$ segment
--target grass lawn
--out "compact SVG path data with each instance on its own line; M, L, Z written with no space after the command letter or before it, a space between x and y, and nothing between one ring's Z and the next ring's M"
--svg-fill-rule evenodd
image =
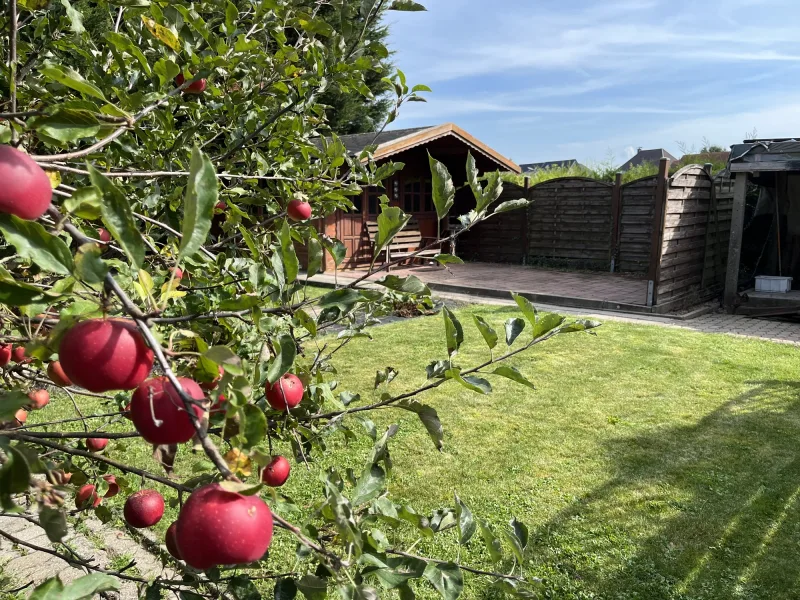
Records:
M445 429L445 451L438 453L414 414L390 409L371 416L380 429L397 422L401 429L390 444L394 465L390 488L396 500L406 500L425 512L451 504L455 490L476 515L500 528L513 516L525 522L532 531L525 574L543 578L548 599L800 599L800 456L796 450L800 429L800 370L796 347L660 327L607 322L593 336L569 333L510 361L538 386L535 392L504 379L492 378L495 394L481 397L451 382L429 393L423 400L437 408ZM376 328L374 341L356 340L337 353L340 389L358 390L368 402L376 369L391 365L401 371L391 388L397 392L414 388L425 380L424 365L445 354L441 315ZM319 473L329 466L362 468L372 442L365 438L347 446L337 437L308 472L298 464L283 491L304 508L320 497ZM519 313L511 308L471 307L457 311L467 339L458 360L466 367L486 358L487 351L471 317L480 313L501 332L504 320ZM456 558L472 566L491 567L479 535L459 552L455 530L414 546L417 553ZM292 537L277 533L268 567L279 570L295 567ZM124 448L125 460L157 469L141 441L111 441L115 453ZM70 416L71 405L60 397L28 422ZM486 580L468 575L463 598L487 598ZM192 464L200 459L185 448L178 457L178 474L190 477ZM404 548L418 540L411 530L395 544ZM176 515L170 510L157 528L163 532ZM417 588L421 597L435 597L424 583ZM121 509L122 494L106 504ZM83 401L88 411L99 406Z

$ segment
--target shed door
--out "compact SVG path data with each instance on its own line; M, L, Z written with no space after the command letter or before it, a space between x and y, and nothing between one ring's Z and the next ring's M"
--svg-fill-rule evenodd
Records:
M346 257L342 265L345 268L354 268L362 259L363 250L362 245L362 237L364 229L363 201L362 197L353 197L352 200L356 210L350 212L346 212L339 210L336 214L336 237L346 246Z

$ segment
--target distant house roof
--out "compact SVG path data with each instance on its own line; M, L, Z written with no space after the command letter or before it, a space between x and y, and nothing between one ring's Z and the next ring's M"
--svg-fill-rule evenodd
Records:
M374 133L345 135L338 137L351 155L356 155L372 143L379 145L373 154L374 160L380 160L440 138L451 136L458 139L473 150L485 156L496 163L500 167L518 173L522 170L518 165L454 124L448 123L436 126L413 128L385 131L377 135Z
M519 164L520 167L523 173L539 170L543 170L555 167L567 168L575 166L583 166L575 159L566 159L568 160L556 161L550 161L535 163Z
M647 162L658 164L661 158L667 158L676 163L678 159L676 158L663 148L658 149L644 150L639 150L637 154L619 168L618 170L623 172Z

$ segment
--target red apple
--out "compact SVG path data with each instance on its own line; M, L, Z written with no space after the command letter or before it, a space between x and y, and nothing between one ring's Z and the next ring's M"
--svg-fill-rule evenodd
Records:
M219 214L226 209L227 209L227 203L224 201L218 201L220 202L216 203L214 213Z
M112 238L111 234L107 230L103 228L98 228L97 233L98 238L103 244L107 244L111 242Z
M102 498L97 495L95 486L91 484L85 484L78 489L75 502L78 509L86 509L96 507L102 502Z
M105 438L86 438L85 442L87 449L91 452L97 452L101 451L107 447L109 440Z
M135 427L145 440L156 445L185 443L195 435L195 429L178 392L165 376L147 380L139 386L132 396L131 407L131 417ZM194 380L186 378L177 378L186 393L193 399L200 401L206 399L203 392ZM199 402L192 407L197 417L202 418L203 410Z
M303 221L308 219L311 217L312 211L311 205L307 202L296 199L292 199L288 204L287 209L287 213L290 218L295 221Z
M182 280L184 273L182 269L178 267L176 267L172 269L173 274L175 279L180 280Z
M257 495L247 496L224 490L219 483L202 486L191 494L181 509L177 523L176 540L183 559L192 567L204 570L219 565L233 565L250 563L261 559L270 546L273 530L273 520L268 506Z
M12 347L9 345L0 345L0 367L4 367L11 361L12 351Z
M30 401L29 406L31 410L39 410L45 407L50 401L50 395L48 391L43 389L37 389L39 390L34 390L27 394Z
M227 407L223 406L227 400L225 395L220 393L217 398L211 406L210 409L210 413L223 413L227 412Z
M124 506L123 513L125 521L131 526L135 528L143 528L150 527L159 522L163 515L165 507L164 499L158 491L150 489L144 489L136 492L127 498Z
M201 94L206 89L207 83L206 79L200 79L193 82L186 88L183 91L184 94ZM181 86L186 80L182 73L179 73L175 80L176 86Z
M124 417L129 420L132 420L131 413L131 402L130 402L123 408L122 413L123 417Z
M271 407L276 410L287 411L294 408L301 402L304 392L303 384L297 376L287 373L281 377L278 381L271 385L268 382L265 387L266 398Z
M290 474L291 466L288 460L284 456L278 455L273 457L271 461L263 470L261 475L261 479L263 483L271 487L280 487L287 481Z
M118 319L91 319L79 323L71 328L63 337L59 349L60 362L65 373L72 382L93 392L105 392L115 390L128 390L136 388L148 375L152 369L154 358L152 350L148 347L134 323Z
M21 364L25 364L31 362L30 358L26 356L25 349L23 346L17 346L12 349L12 358L14 362Z
M165 541L168 552L177 560L181 560L182 558L177 542L177 520L169 526L166 532Z
M120 489L119 485L117 484L115 476L112 474L103 475L103 479L108 483L108 490L103 497L107 498L111 498L115 496L119 493Z
M51 182L44 170L39 166L29 156L17 149L7 145L0 145L0 205L0 213L12 214L22 219L35 220L41 217L47 210L51 204L52 192Z
M48 376L53 383L61 387L67 387L72 385L72 383L62 368L60 361L57 360L52 362L48 365L47 372Z
M15 426L20 427L26 422L27 418L27 410L21 408L16 411L15 416Z

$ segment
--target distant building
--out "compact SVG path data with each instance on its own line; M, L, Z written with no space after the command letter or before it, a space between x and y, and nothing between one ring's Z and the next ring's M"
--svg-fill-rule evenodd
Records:
M646 150L639 148L637 154L619 168L618 171L623 172L630 170L631 168L639 166L645 163L651 163L657 165L662 158L667 158L673 162L677 162L679 160L663 148Z
M527 172L531 172L539 170L543 170L555 167L563 168L576 167L584 167L575 159L567 159L569 160L555 161L551 161L535 163L523 164L519 165L523 173Z

